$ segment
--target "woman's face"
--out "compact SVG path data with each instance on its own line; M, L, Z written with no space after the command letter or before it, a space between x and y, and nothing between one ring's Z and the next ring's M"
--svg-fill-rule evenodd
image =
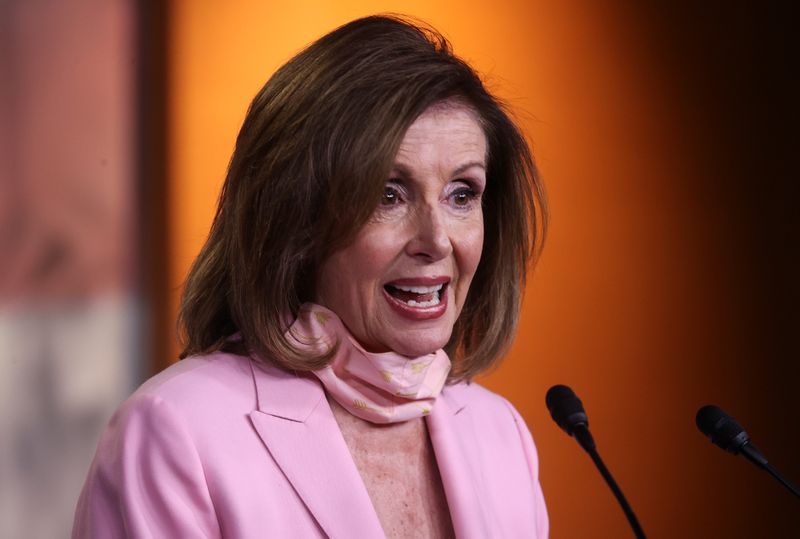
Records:
M462 105L447 102L430 107L416 119L404 136L382 199L368 223L360 230L352 243L331 255L322 265L317 284L317 302L335 312L363 347L372 352L393 351L411 357L427 354L445 346L463 306L482 252L483 238L483 219L481 198L486 186L486 138L474 112Z

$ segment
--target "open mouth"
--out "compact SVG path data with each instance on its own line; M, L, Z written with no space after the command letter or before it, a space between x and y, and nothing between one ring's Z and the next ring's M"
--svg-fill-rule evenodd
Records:
M388 284L383 286L389 295L411 307L420 308L427 308L439 305L449 283L442 283L430 286L411 286L396 284Z

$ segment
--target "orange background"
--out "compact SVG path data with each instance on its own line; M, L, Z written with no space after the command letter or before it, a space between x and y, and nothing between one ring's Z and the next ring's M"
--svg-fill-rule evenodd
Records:
M250 100L273 72L303 46L339 25L366 14L394 11L418 16L447 34L458 53L487 77L491 89L511 104L530 139L549 194L552 220L544 255L529 282L517 342L500 369L479 381L510 399L527 420L539 448L542 482L550 512L553 537L627 537L625 518L587 456L552 423L544 406L544 392L555 383L570 384L584 400L600 451L651 537L723 537L774 536L800 527L796 503L764 474L711 446L694 428L694 413L702 404L717 403L741 420L776 465L797 479L800 473L791 444L797 439L768 410L799 411L788 395L797 384L795 361L783 348L762 346L776 331L764 317L775 313L759 287L770 278L763 270L777 251L756 248L771 241L759 235L760 211L747 197L759 191L740 152L760 150L758 139L732 142L727 126L748 130L729 118L748 106L733 99L735 87L705 70L693 47L705 39L703 23L679 23L655 9L624 7L619 3L519 1L289 2L175 0L169 12L168 185L169 312L174 316L183 277L207 234L234 140ZM722 78L758 59L744 58L718 73ZM717 96L708 81L731 93ZM676 24L688 35L670 35ZM760 117L757 110L741 121Z

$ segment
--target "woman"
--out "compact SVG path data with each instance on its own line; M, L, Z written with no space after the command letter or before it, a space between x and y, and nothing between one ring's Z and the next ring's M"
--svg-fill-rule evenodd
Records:
M181 314L187 342L182 361L146 382L118 411L101 441L78 507L73 537L546 537L548 523L539 483L535 446L523 421L507 401L468 381L499 359L513 337L526 265L542 228L541 190L525 140L469 66L453 56L446 40L435 32L396 17L368 17L348 24L321 38L282 67L255 97L240 132L210 236L189 274Z

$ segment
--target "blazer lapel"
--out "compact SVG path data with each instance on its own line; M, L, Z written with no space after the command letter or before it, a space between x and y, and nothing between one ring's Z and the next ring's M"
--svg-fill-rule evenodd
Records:
M320 384L317 380L293 375L274 368L251 362L257 395L257 410L250 413L252 424L275 461L325 533L332 538L367 537L383 537L384 533L363 482L342 436Z
M455 533L459 539L492 537L491 516L486 513L486 504L482 502L480 495L482 478L480 468L473 458L468 448L477 446L478 440L466 406L459 396L459 386L445 388L435 404L431 413L426 419L429 433L444 488Z

